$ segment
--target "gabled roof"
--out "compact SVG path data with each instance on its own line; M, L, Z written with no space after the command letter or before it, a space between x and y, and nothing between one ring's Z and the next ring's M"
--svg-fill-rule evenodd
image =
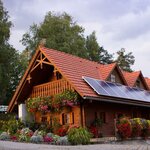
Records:
M92 77L96 79L101 79L101 75L99 72L99 64L96 62L91 61L68 54L55 50L43 47L39 49L42 51L42 52L47 58L58 70L73 86L78 93L82 96L87 96L98 97L98 95L86 84L82 78L82 76L88 76Z
M147 78L146 76L145 80L150 90L150 78Z
M118 73L120 76L125 86L126 84L127 86L127 83L122 73L122 72L117 64L118 63L114 63L110 64L105 64L107 65L100 64L100 68L99 66L100 70L99 68L101 75L101 80L106 80L110 77L111 73L115 70L113 69L117 69Z
M100 64L99 69L99 70L101 74L101 78L102 80L106 80L110 75L112 71L113 71L116 66L116 63L111 63L113 64L105 64L107 65Z
M122 72L128 85L128 86L133 87L135 84L138 78L141 77L142 81L142 82L144 85L147 91L148 89L149 91L149 88L143 76L141 71L130 72L124 71L122 69Z

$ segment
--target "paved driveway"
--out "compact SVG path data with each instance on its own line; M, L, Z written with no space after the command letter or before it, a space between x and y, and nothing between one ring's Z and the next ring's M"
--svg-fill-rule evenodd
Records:
M68 146L58 146L42 144L38 144L24 143L14 142L4 141L0 141L0 150L150 150L150 143L149 141L143 142L129 142L113 144L98 144L90 145Z

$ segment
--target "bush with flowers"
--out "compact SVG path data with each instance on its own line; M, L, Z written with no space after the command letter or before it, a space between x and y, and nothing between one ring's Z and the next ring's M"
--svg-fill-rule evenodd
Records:
M132 127L130 121L127 117L125 117L120 119L117 121L116 128L117 126L119 136L123 139L127 139L127 138L131 137L132 131Z
M72 105L77 104L78 96L76 92L69 90L67 90L62 93L58 94L53 97L49 96L48 97L44 97L28 98L26 101L26 105L28 112L34 113L34 112L38 111L46 113L47 112L53 112L53 113L57 112L61 112L64 105L65 106L74 106Z
M142 119L141 118L142 128L143 126L142 131L142 135L141 136L145 138L147 138L150 134L150 120Z
M54 101L58 101L61 102L63 106L72 106L78 103L78 97L77 93L71 90L67 90L62 93L55 95L54 99L56 100Z
M142 133L143 126L140 118L132 118L134 119L130 119L130 120L132 127L132 137L139 137L143 134Z
M53 98L49 97L45 97L41 98L42 97L38 97L34 98L28 98L26 101L26 105L28 112L34 113L34 112L38 111L42 112L46 112L50 111L50 108L49 108L51 105L51 99Z
M20 133L19 136L18 140L21 141L25 141L26 142L30 141L30 137L31 138L33 134L32 130L31 130L28 128L25 128L21 129L19 133Z
M57 134L62 137L62 136L66 136L67 135L68 127L67 126L65 127L64 126L60 127L57 131Z

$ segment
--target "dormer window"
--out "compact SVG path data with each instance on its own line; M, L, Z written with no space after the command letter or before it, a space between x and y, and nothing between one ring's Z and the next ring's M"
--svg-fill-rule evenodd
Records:
M136 87L140 88L140 80L137 80L136 83Z
M116 76L112 74L111 73L110 80L112 82L116 82Z

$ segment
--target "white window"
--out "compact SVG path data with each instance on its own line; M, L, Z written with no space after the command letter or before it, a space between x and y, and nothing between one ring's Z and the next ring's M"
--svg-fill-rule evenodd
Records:
M111 82L116 82L116 78L115 75L111 74L110 79Z

